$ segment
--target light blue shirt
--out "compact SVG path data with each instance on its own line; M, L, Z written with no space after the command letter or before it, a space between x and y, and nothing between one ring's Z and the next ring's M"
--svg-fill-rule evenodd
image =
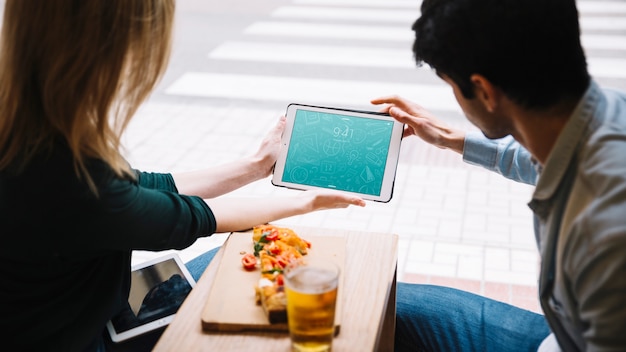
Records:
M488 140L482 135L471 133L466 136L463 158L466 162L482 166L517 181L537 185L529 205L535 216L535 235L542 260L539 282L539 295L542 308L553 333L540 350L559 350L555 343L549 343L555 337L563 351L626 350L626 93L600 89L596 83L592 82L559 137L544 166L540 166L525 149L510 137L499 140Z

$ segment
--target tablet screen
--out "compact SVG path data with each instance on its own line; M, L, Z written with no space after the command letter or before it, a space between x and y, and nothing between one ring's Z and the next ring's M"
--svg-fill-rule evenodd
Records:
M369 199L386 201L388 193L390 199L397 160L402 126L389 117L381 114L296 106L295 111L288 112L288 127L285 132L290 134L284 139L287 147L284 163L280 162L280 178L278 183L285 185L299 185L340 190L365 195ZM392 182L386 187L386 180Z
M121 313L112 318L108 325L109 331L113 341L121 341L167 325L171 320L191 290L195 282L178 258L171 255L165 258L159 258L146 264L140 268L135 268L131 274L131 288L127 305Z

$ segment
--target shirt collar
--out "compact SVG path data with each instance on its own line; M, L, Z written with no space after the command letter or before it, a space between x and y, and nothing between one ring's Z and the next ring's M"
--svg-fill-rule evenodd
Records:
M593 80L558 137L556 142L542 170L532 199L538 201L550 199L555 193L576 153L580 140L594 117L594 112L602 97L602 93L598 85Z

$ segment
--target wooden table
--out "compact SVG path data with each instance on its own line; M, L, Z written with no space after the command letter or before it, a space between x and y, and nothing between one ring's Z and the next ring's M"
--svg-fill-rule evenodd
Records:
M314 235L345 236L347 244L341 332L333 341L333 351L393 351L395 323L397 255L398 249L398 236L391 234L316 228L292 227L300 236ZM254 351L258 352L273 351L290 351L289 333L265 332L248 332L230 333L210 332L202 331L201 314L220 260L222 256L221 249L187 298L179 310L174 320L165 331L155 347L154 351Z

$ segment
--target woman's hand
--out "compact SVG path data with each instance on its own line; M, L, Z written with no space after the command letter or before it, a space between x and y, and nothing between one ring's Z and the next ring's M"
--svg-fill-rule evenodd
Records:
M281 138L286 125L286 120L285 116L281 116L279 120L274 127L270 130L262 141L261 144L256 152L252 157L253 162L256 164L260 173L260 179L269 176L272 172L273 167L276 161L282 146L281 143Z
M362 198L337 191L331 191L317 190L315 191L303 191L298 197L305 199L307 205L304 209L305 212L310 212L320 210L328 209L345 208L351 205L364 207L366 203Z
M383 104L388 104L381 111L387 113L398 121L405 124L404 136L416 135L428 143L441 148L451 149L459 153L463 153L463 146L465 135L463 131L451 128L437 118L421 106L408 100L398 96L390 96L386 97L382 97L371 100L371 103L376 105Z

